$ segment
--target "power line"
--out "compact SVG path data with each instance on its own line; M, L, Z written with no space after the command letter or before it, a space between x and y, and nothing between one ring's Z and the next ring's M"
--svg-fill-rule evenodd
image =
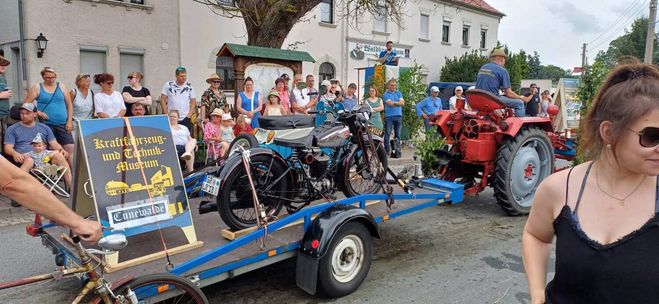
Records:
M635 0L634 3L630 4L624 12L609 26L595 38L589 42L586 43L588 44L592 44L605 34L611 29L615 27L616 24L634 10L634 7L638 8L637 6L641 0ZM642 7L646 6L647 2L647 0L645 0L641 5Z
M619 27L615 30L603 40L602 40L594 46L590 46L589 48L589 52L594 50L607 43L610 43L612 39L613 38L617 35L629 25L629 21L634 21L645 12L646 7L640 7L640 8L636 10L634 14L630 15L627 19L620 24L619 23Z

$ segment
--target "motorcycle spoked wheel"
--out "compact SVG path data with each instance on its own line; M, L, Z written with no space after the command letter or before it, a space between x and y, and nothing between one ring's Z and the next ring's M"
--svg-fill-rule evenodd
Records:
M234 231L249 228L256 225L256 213L251 188L245 170L244 165L240 163L228 176L224 186L217 198L218 211L225 224ZM289 186L287 178L283 178L273 185L273 182L285 173L286 167L280 162L274 160L272 156L264 155L256 155L251 157L251 164L250 165L252 177L259 201L265 208L266 214L274 216L278 215L281 211L284 204L282 200L274 199L271 197L285 197Z
M369 147L368 160L363 157L361 149L358 148L351 151L347 158L347 164L341 168L341 176L339 180L343 182L342 190L346 197L350 197L362 194L369 194L376 193L382 188L382 184L386 182L386 173L388 161L386 151L382 143L376 142L377 148L376 150L377 154L373 153ZM384 171L382 175L379 179L375 168L381 164ZM367 167L367 162L371 164Z

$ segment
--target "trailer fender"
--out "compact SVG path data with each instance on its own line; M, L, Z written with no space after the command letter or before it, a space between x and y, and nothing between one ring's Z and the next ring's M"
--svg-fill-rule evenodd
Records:
M354 206L346 205L337 205L326 210L319 214L314 220L311 225L306 231L299 248L296 265L296 282L299 287L308 293L314 295L316 292L319 262L326 252L327 248L330 244L337 231L347 223L355 221L362 223L369 231L374 238L380 238L379 228L372 215L365 210Z

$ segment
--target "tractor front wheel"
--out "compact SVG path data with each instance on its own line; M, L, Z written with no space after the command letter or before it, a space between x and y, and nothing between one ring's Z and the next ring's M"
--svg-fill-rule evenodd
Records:
M500 206L510 215L528 214L532 205L536 190L540 183L554 171L554 153L550 140L544 131L535 127L528 127L521 130L516 136L505 141L503 145L498 149L493 184L495 196Z

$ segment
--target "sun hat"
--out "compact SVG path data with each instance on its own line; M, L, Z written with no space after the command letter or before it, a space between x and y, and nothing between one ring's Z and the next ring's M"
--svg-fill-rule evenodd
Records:
M499 56L506 58L507 58L507 56L503 49L499 48L493 50L490 56L490 58L494 57Z
M222 114L222 120L232 120L233 118L230 113L226 113Z
M430 90L432 92L438 92L440 91L438 87L436 86L432 86Z
M4 57L0 55L0 66L6 66L10 65L10 61L5 58Z
M42 133L37 133L35 137L33 138L31 142L32 144L37 143L45 143L45 142L41 134Z
M210 116L218 116L222 117L224 114L224 112L219 108L215 108L210 114Z
M209 85L212 81L216 80L223 81L223 79L215 73L212 73L209 78L206 79L206 81Z
M279 94L275 91L271 91L269 95L268 94L268 99L272 96L276 96L279 100L280 98Z

